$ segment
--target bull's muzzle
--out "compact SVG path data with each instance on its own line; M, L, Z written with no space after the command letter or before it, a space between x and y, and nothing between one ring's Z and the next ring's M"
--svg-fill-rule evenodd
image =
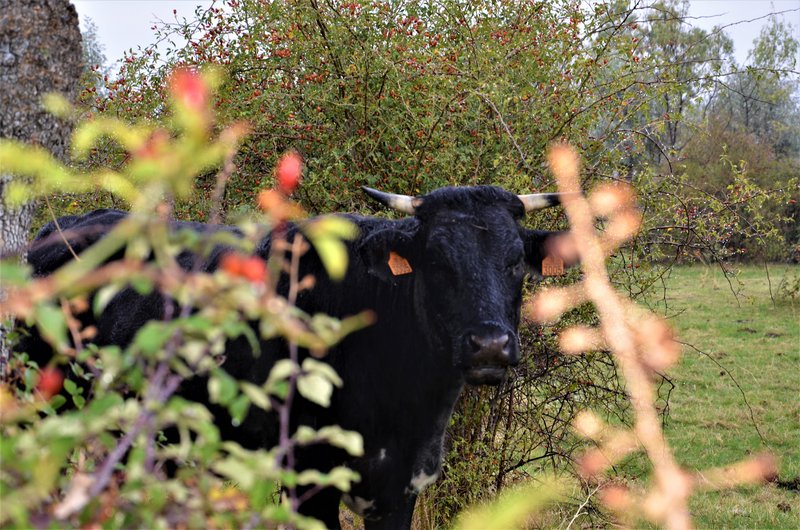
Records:
M470 345L473 349L472 362L472 366L492 366L505 367L511 364L511 360L510 339L507 333L490 335L470 335L469 339Z
M490 328L478 333L468 334L467 341L468 358L465 369L466 381L471 384L497 385L504 380L507 368L517 364L518 360L517 344L512 334L495 328Z

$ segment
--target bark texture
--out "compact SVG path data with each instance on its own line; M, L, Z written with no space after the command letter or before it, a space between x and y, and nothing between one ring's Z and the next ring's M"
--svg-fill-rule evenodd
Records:
M24 142L43 146L60 158L65 160L71 128L69 124L50 115L42 108L41 99L48 92L60 92L73 102L78 91L82 67L81 37L77 13L68 0L0 0L0 137L17 139ZM0 257L24 256L34 208L34 204L12 209L4 205L5 187L11 177L3 174L0 166ZM7 357L4 329L0 328L0 366Z

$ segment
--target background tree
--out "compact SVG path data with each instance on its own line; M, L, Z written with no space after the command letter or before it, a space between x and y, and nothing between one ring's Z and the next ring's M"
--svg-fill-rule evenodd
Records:
M796 71L798 44L790 26L773 18L762 30L749 53L747 65L738 67L729 75L716 80L717 89L714 94L702 99L697 106L709 111L694 117L692 126L696 133L678 154L678 169L686 172L688 179L704 200L710 196L730 203L728 211L738 212L727 245L750 256L765 257L772 260L785 259L799 243L797 226L800 221L797 205L800 170L800 110L797 97L800 80ZM765 227L754 233L752 227L760 223Z
M687 24L689 0L663 0L653 4L639 14L641 21L641 35L632 37L631 53L639 56L642 68L635 74L642 86L649 86L650 99L630 113L631 127L647 140L645 147L648 161L654 164L666 164L679 153L693 135L693 121L704 115L709 100L713 97L719 77L732 63L733 42L724 32L709 32Z
M66 0L0 0L0 137L15 139L44 147L58 157L66 158L70 128L69 124L44 110L41 97L50 92L58 92L74 99L78 91L82 67L81 37L76 9ZM8 178L0 174L0 238L2 242L1 256L23 255L35 206L31 202L19 208L9 208L2 199ZM0 327L0 363L7 357L4 334Z
M94 93L98 90L104 90L109 77L112 73L112 69L107 63L107 58L105 54L105 46L100 42L97 31L97 26L93 20L86 15L83 19L82 44L82 53L84 69L81 82L81 86L85 89L85 93Z
M796 70L799 45L790 25L773 18L761 31L748 55L749 64L735 76L726 91L722 93L715 110L724 110L732 119L731 126L736 129L750 131L765 142L780 156L797 156L800 151L800 119L800 108L797 100L799 81Z

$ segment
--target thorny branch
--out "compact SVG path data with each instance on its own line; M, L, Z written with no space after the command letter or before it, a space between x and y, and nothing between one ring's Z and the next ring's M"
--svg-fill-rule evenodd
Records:
M688 529L693 525L687 504L693 490L720 488L761 481L775 473L774 459L769 455L762 455L723 469L692 474L679 467L664 437L655 404L656 392L654 381L656 375L676 362L681 349L665 322L619 295L613 288L606 270L606 258L622 243L635 235L642 221L635 207L633 193L629 188L618 184L602 186L587 198L570 194L563 202L571 226L570 237L559 241L560 254L580 261L585 276L581 284L567 289L549 289L532 300L530 309L533 318L541 322L554 320L562 313L584 300L590 301L596 306L600 319L599 328L577 326L565 330L559 338L561 349L569 355L606 348L612 352L625 380L634 414L633 430L611 428L590 412L584 412L576 419L574 427L581 434L598 442L598 447L585 453L579 460L580 474L594 481L616 461L639 448L644 450L653 467L653 484L643 496L636 496L620 486L601 486L601 498L607 506L621 515L633 514L670 529ZM579 192L579 161L574 149L563 144L552 147L547 159L558 181L560 192ZM608 219L605 232L601 235L596 232L594 222L596 216Z

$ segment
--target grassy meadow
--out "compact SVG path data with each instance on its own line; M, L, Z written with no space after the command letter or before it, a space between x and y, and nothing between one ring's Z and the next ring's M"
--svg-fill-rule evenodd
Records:
M695 471L726 466L758 453L770 452L778 458L779 475L774 483L714 492L696 492L690 505L695 527L701 529L800 529L800 359L800 292L790 296L784 286L800 288L800 266L769 265L769 282L764 267L747 265L733 267L735 274L727 277L718 266L676 266L667 274L663 288L648 301L652 310L669 318L679 340L685 344L681 361L667 373L672 383L664 429L673 453L685 469ZM579 506L587 494L574 483L567 503L553 506L537 516L532 526L536 528L577 528L616 527L612 520ZM635 490L646 488L650 466L643 455L637 454L618 467L615 479ZM642 521L635 521L634 527L653 528Z
M673 386L669 396L669 409L664 421L665 434L676 458L685 469L695 471L730 465L757 453L770 452L778 458L779 476L771 483L715 492L695 492L690 505L695 527L701 529L800 529L800 346L800 292L790 293L793 289L800 291L800 265L773 264L768 267L769 281L763 265L732 266L735 274L726 276L718 266L676 266L665 277L664 287L649 300L650 309L670 319L679 340L685 344L681 361L667 373ZM586 492L573 481L568 479L566 502L553 504L530 519L531 528L576 529L580 528L617 527L613 519L595 512L586 504ZM614 480L624 482L633 490L645 489L650 465L640 453L621 464ZM435 528L417 516L413 529L425 530ZM635 521L633 527L653 528L642 521Z
M693 498L691 506L697 528L800 528L800 369L800 296L789 296L788 290L800 275L799 266L773 265L769 267L769 282L763 266L742 266L736 276L727 278L718 267L677 267L669 274L663 299L654 303L654 309L670 317L680 340L687 344L680 364L669 373L674 385L669 401L669 414L665 427L666 436L681 464L695 470L725 465L742 459L753 453L769 451L779 458L779 475L777 483L722 492L698 493Z

